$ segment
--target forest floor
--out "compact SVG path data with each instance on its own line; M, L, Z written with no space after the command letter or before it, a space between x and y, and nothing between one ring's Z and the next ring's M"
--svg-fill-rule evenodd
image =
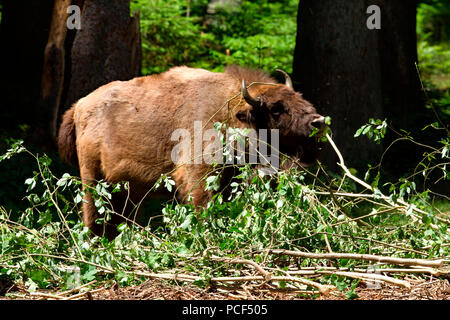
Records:
M346 291L331 291L328 296L314 295L289 291L290 290L277 291L269 287L247 288L239 288L235 290L216 288L203 289L190 285L179 286L158 280L148 280L137 286L119 288L118 284L106 288L103 284L81 293L75 292L67 293L44 291L30 293L24 288L13 286L5 289L6 283L0 283L0 289L4 292L0 296L0 300L54 300L59 299L82 300L313 300L346 300ZM368 287L364 284L359 284L354 291L358 296L355 300L450 300L450 285L448 279L440 279L431 277L427 280L423 279L407 279L412 285L410 290L389 284L381 284L377 287L373 288Z

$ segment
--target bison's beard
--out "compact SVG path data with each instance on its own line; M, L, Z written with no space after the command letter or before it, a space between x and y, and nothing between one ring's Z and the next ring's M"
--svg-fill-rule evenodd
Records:
M308 167L314 165L319 157L321 149L323 144L315 136L310 138L296 138L297 144L285 144L280 146L280 150L282 154L286 155L280 164L282 170L287 170L294 167Z

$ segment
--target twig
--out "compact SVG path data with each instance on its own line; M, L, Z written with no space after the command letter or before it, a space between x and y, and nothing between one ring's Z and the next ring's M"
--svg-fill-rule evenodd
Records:
M287 255L297 257L315 259L350 259L372 261L383 263L386 263L398 265L418 266L435 267L439 268L443 266L444 260L406 259L408 258L398 258L379 256L368 254L339 253L313 253L297 251L292 251L276 249L266 249L274 254Z
M374 270L359 268L355 268L351 271L362 273L371 273L375 272L384 273L403 273L408 274L413 273L411 274L418 273L426 273L430 274L434 276L439 276L443 273L439 269L426 268L409 268L411 269L403 268L378 268ZM287 274L292 275L311 275L320 274L321 271L349 271L349 268L340 268L340 269L333 267L308 267L298 270L286 271ZM449 273L444 271L444 273Z
M235 264L248 264L255 268L258 272L262 274L265 279L265 281L270 281L272 275L268 272L266 271L259 265L255 262L251 260L245 259L241 259L237 258L235 259L227 258L223 257L211 256L211 259L217 261Z
M74 292L79 291L83 288L87 287L97 282L98 281L94 280L90 282L74 288L64 292L58 293L58 295L63 296L70 294Z
M64 296L68 291L66 292L53 294L53 293L33 292L30 293L30 295L45 298L60 300L73 300L86 296L90 296L88 295L94 293L99 292L105 290L105 286L101 288L84 292L73 295L68 297ZM88 284L84 285L85 286Z
M318 271L318 273L323 274L333 274L346 277L365 280L377 280L393 284L404 287L410 289L411 289L411 285L408 281L396 279L394 278L378 274L362 273L355 272L337 271Z
M91 300L93 292L94 293L96 293L102 291L106 289L107 288L103 287L102 288L91 290L77 294L71 296L66 298L66 300L77 300L85 296L90 300Z
M328 133L326 133L326 137L333 148L339 159L339 163L338 164L344 171L349 178L358 183L362 186L371 191L375 192L371 185L360 179L352 174L346 166L342 155L334 142ZM407 208L410 207L414 211L422 215L428 215L428 213L414 206L411 206L403 200L397 199L396 201ZM380 192L377 196L392 205L392 200ZM445 220L438 217L435 217L437 220L448 224L449 222ZM412 213L411 216L415 221L419 221L418 217ZM432 224L431 226L435 229L439 229L438 226Z
M332 290L337 289L333 286L329 285L322 285L318 283L305 279L295 277L287 276L272 276L269 281L275 281L296 282L317 288L321 294L326 295ZM201 277L183 274L162 274L139 272L137 272L134 274L146 277L158 279L189 281L191 282L196 281L203 280ZM214 277L209 279L210 282L218 283L225 282L239 282L262 281L266 282L266 278L262 276L243 276L239 277Z
M58 295L54 294L45 293L41 292L31 292L30 295L33 296L38 296L38 297L54 299L61 300L65 299L65 297L62 297Z
M318 283L305 279L295 277L287 276L272 276L271 281L297 282L305 285L317 288L322 295L328 295L330 291L337 289L333 286L329 285L322 285ZM241 277L220 277L210 278L211 282L238 282L259 281L265 281L264 277L260 276L243 276Z

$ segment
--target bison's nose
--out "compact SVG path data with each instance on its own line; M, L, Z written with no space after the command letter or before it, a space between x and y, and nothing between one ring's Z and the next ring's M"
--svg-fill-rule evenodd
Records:
M321 116L312 121L311 124L313 127L319 129L319 130L322 129L326 126L325 121L325 117Z

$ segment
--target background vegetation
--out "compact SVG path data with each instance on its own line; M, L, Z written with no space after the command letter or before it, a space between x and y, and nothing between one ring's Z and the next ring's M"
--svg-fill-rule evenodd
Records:
M138 0L132 2L132 8L141 12L141 26L143 41L143 74L159 73L166 70L172 66L185 64L192 67L198 67L221 72L227 64L238 64L263 69L271 72L277 68L281 68L292 73L292 61L295 44L296 25L296 14L299 0L292 0L272 1L268 0L258 1L220 1L214 2L202 0L192 0L188 10L188 2L183 0L159 1Z

